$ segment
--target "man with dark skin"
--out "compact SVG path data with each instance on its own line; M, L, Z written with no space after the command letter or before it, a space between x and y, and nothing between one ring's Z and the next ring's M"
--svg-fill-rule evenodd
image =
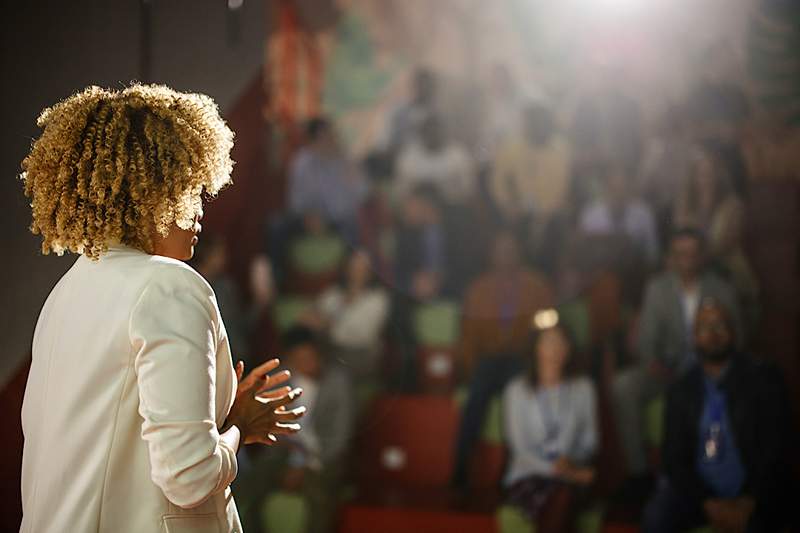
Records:
M650 533L680 531L706 524L720 532L743 532L780 531L785 522L787 496L791 493L787 462L791 428L786 391L780 375L767 364L753 360L735 349L733 327L727 310L716 301L708 299L701 303L695 320L694 341L699 363L674 383L668 394L665 418L665 440L663 448L664 477L645 511L643 531Z

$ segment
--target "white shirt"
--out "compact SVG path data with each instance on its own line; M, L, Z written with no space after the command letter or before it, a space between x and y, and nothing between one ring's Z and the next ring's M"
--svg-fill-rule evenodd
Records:
M659 246L655 220L651 210L645 203L639 200L631 200L626 206L618 227L616 227L610 208L607 202L600 200L587 206L582 213L580 221L580 229L587 234L599 234L608 235L619 231L627 235L636 246L644 253L644 257L652 264L658 260Z
M395 181L395 196L400 199L417 186L426 183L430 184L437 188L442 197L452 203L463 203L471 197L475 189L475 177L473 163L464 148L457 144L449 144L436 152L425 149L420 143L411 143L403 149L399 156Z
M33 358L22 411L22 423L25 439L22 470L23 532L105 531L119 533L175 531L220 532L242 531L229 485L237 474L236 452L220 440L218 428L224 423L234 399L237 386L226 333L212 289L198 273L180 261L147 254L129 247L115 246L97 262L81 256L52 290L41 312L34 335L32 351Z
M691 332L693 330L696 313L699 305L700 297L700 289L699 284L692 289L688 290L682 287L681 296L683 312L687 332Z
M366 290L357 298L348 302L346 292L341 287L331 287L322 294L318 301L318 308L326 317L330 324L330 337L336 346L348 349L359 349L376 350L381 344L381 334L387 318L389 306L389 300L385 291L381 289L374 289Z

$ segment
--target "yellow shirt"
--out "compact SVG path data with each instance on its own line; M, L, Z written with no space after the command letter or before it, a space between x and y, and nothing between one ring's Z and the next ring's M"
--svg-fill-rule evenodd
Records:
M564 205L568 190L570 153L567 142L563 138L555 137L548 144L541 146L533 145L520 138L510 140L499 149L495 162L489 185L493 199L500 209L507 213L515 211L525 213L535 212L538 216L550 216Z

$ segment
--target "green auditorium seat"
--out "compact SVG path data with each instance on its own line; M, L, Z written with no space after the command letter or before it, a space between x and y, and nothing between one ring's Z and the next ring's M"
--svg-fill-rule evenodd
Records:
M274 305L274 315L275 323L279 331L284 332L296 323L300 315L311 305L308 299L300 297L289 297L278 298Z
M504 442L503 433L503 423L502 400L500 394L492 399L488 407L484 421L481 437L483 441L494 444L500 444Z
M413 315L413 325L415 337L418 344L426 347L451 346L458 341L460 326L460 309L457 303L446 301L437 301L419 305Z
M303 236L293 241L290 246L289 256L291 268L301 274L310 275L321 274L336 270L344 259L346 249L343 241L338 236L330 234L315 236Z
M573 334L575 338L576 347L578 351L583 353L589 348L590 338L590 315L587 303L582 299L576 299L560 305L558 308L559 315L564 322Z
M648 445L654 448L659 448L663 441L664 431L663 422L665 405L663 395L660 395L649 402L645 407L645 439Z
M263 531L286 533L305 533L308 527L309 520L307 503L301 495L283 491L278 491L271 494L265 499L261 512Z
M508 505L501 505L496 512L497 527L498 533L536 533L536 525L524 515L518 508ZM599 533L602 528L604 510L601 504L597 506L587 509L578 514L576 521L576 531L579 533Z

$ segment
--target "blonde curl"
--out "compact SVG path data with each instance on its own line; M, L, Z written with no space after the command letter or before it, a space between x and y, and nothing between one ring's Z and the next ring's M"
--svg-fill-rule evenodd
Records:
M96 259L107 251L109 244L118 242L152 253L154 231L166 236L173 224L184 229L190 228L201 206L203 195L214 196L229 183L233 162L230 157L234 135L220 116L216 104L207 95L179 92L162 85L145 85L137 83L118 91L91 86L42 111L36 123L44 130L22 163L22 178L25 194L31 201L32 215L31 232L42 236L42 252L63 254L66 250Z

